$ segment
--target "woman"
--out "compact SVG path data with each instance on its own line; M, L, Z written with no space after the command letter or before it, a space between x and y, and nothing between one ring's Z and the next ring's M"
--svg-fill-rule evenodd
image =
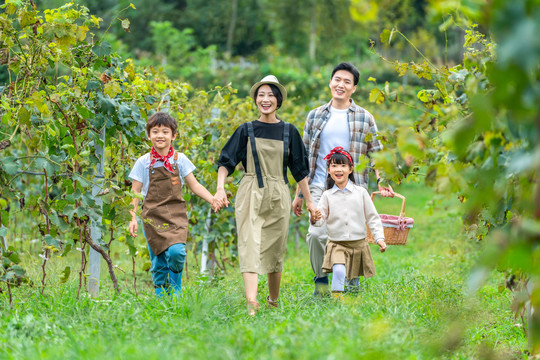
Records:
M237 164L241 161L246 171L238 189L235 210L237 226L240 269L243 275L245 291L249 314L254 315L258 308L257 296L258 274L268 274L269 295L266 299L268 307L277 307L284 253L287 241L291 203L286 171L288 166L306 199L306 207L313 216L317 208L311 198L307 178L309 172L307 154L300 135L294 126L277 118L276 110L280 108L287 95L286 91L274 75L268 75L252 87L250 93L255 102L260 113L259 119L239 126L223 148L218 163L217 191L214 198L228 205L224 187L226 177L233 173Z

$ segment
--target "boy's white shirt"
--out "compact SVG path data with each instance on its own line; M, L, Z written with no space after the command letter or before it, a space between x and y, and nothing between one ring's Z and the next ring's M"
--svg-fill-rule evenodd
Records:
M150 159L150 152L138 158L128 177L134 180L141 182L143 185L141 192L144 198L148 192L149 182L149 168L151 160ZM196 168L190 160L182 153L178 152L178 157L176 163L178 168L182 183L184 178L195 170ZM154 168L162 167L164 163L161 161L156 161ZM169 159L172 166L174 163L174 152Z
M360 240L366 238L366 223L371 231L376 242L384 240L384 232L381 220L371 199L366 189L360 186L355 185L350 180L342 191L336 185L331 189L327 190L323 193L319 202L318 207L321 211L322 215L321 219L312 225L321 226L326 222L328 235L328 239L334 241L349 241Z

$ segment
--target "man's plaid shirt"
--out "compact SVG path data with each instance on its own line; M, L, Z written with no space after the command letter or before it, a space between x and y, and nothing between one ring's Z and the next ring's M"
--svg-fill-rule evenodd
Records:
M348 109L347 116L350 134L350 151L355 165L358 164L361 156L369 156L369 153L381 150L383 147L380 141L376 139L377 133L377 127L373 117L367 110L355 104L351 98L351 104ZM319 154L320 142L320 135L330 116L330 107L332 100L330 102L311 111L308 115L305 123L303 135L303 141L308 151L310 172L308 176L308 181L310 185L313 180L316 168L318 156L326 156L326 154ZM361 174L354 174L357 184L367 189L368 183L368 168ZM371 133L371 138L366 143L366 136Z

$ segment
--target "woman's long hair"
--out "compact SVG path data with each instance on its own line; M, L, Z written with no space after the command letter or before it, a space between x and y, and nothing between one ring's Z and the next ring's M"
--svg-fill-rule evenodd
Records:
M327 172L331 164L348 164L353 171L348 176L349 180L356 184L354 177L354 163L345 155L341 153L335 152L330 158L327 162ZM331 177L329 173L327 176L327 183L326 190L331 189L335 184L334 180ZM345 149L340 151L345 152L352 158L352 157Z

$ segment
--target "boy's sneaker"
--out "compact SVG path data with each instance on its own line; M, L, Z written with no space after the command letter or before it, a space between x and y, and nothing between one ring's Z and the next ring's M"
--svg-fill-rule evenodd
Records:
M168 291L168 293L172 295L176 298L179 298L181 295L182 287L181 283L182 277L182 270L178 273L176 273L171 270L169 271L170 285Z
M167 293L164 287L162 286L155 286L154 288L156 296L158 297L158 299L162 300L165 295Z
M315 277L314 280L315 285L314 296L321 296L328 295L329 293L329 283L328 276L324 277Z

